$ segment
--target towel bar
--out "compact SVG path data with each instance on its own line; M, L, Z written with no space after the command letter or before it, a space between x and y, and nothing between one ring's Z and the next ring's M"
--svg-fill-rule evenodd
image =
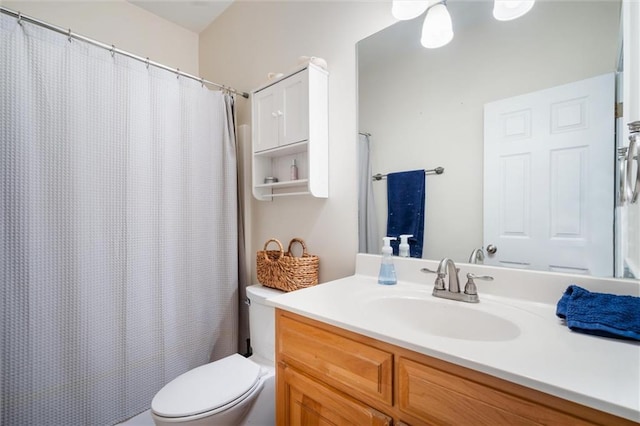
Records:
M442 167L437 167L433 169L426 169L425 171L425 175L430 174L434 174L439 175L444 173L444 168ZM373 175L372 178L375 181L379 181L385 178L386 178L387 174L382 174L378 173L378 174Z

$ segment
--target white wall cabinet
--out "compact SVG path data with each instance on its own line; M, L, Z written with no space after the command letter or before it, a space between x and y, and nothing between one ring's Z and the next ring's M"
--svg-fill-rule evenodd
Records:
M275 197L307 194L322 198L328 198L328 72L312 64L308 65L268 85L252 91L252 184L254 197L259 200L271 200ZM298 179L291 179L291 166L294 160L298 169ZM265 183L266 177L275 177L279 182Z

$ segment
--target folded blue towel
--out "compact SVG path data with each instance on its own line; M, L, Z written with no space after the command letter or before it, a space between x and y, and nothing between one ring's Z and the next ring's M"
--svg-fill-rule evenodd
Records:
M414 236L409 239L410 257L422 258L424 234L425 190L425 169L403 172L387 174L387 198L388 202L387 235L398 239L391 243L395 255L398 255L399 236L403 234Z
M574 331L608 337L640 340L640 297L599 293L594 293L575 285L570 285L557 304L556 316L566 319L567 326Z

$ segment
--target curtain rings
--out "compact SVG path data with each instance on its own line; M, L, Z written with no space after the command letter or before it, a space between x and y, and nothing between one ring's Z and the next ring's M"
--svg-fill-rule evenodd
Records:
M176 73L176 77L178 80L180 76L180 72L179 68L176 68L175 73Z
M72 43L72 32L70 28L69 27L67 34L68 38L68 42Z
M21 12L18 12L17 22L21 27L23 24L22 20L22 16Z
M115 45L112 44L110 51L112 58L115 57Z
M147 69L149 69L150 63L149 57L147 57L145 61L146 70Z

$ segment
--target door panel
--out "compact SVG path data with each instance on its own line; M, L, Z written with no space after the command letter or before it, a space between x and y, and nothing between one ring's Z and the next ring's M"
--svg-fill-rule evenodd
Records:
M485 108L484 245L492 244L498 247L496 254L486 256L485 263L493 265L609 276L613 275L614 156L615 152L614 121L615 80L613 73L486 104Z

